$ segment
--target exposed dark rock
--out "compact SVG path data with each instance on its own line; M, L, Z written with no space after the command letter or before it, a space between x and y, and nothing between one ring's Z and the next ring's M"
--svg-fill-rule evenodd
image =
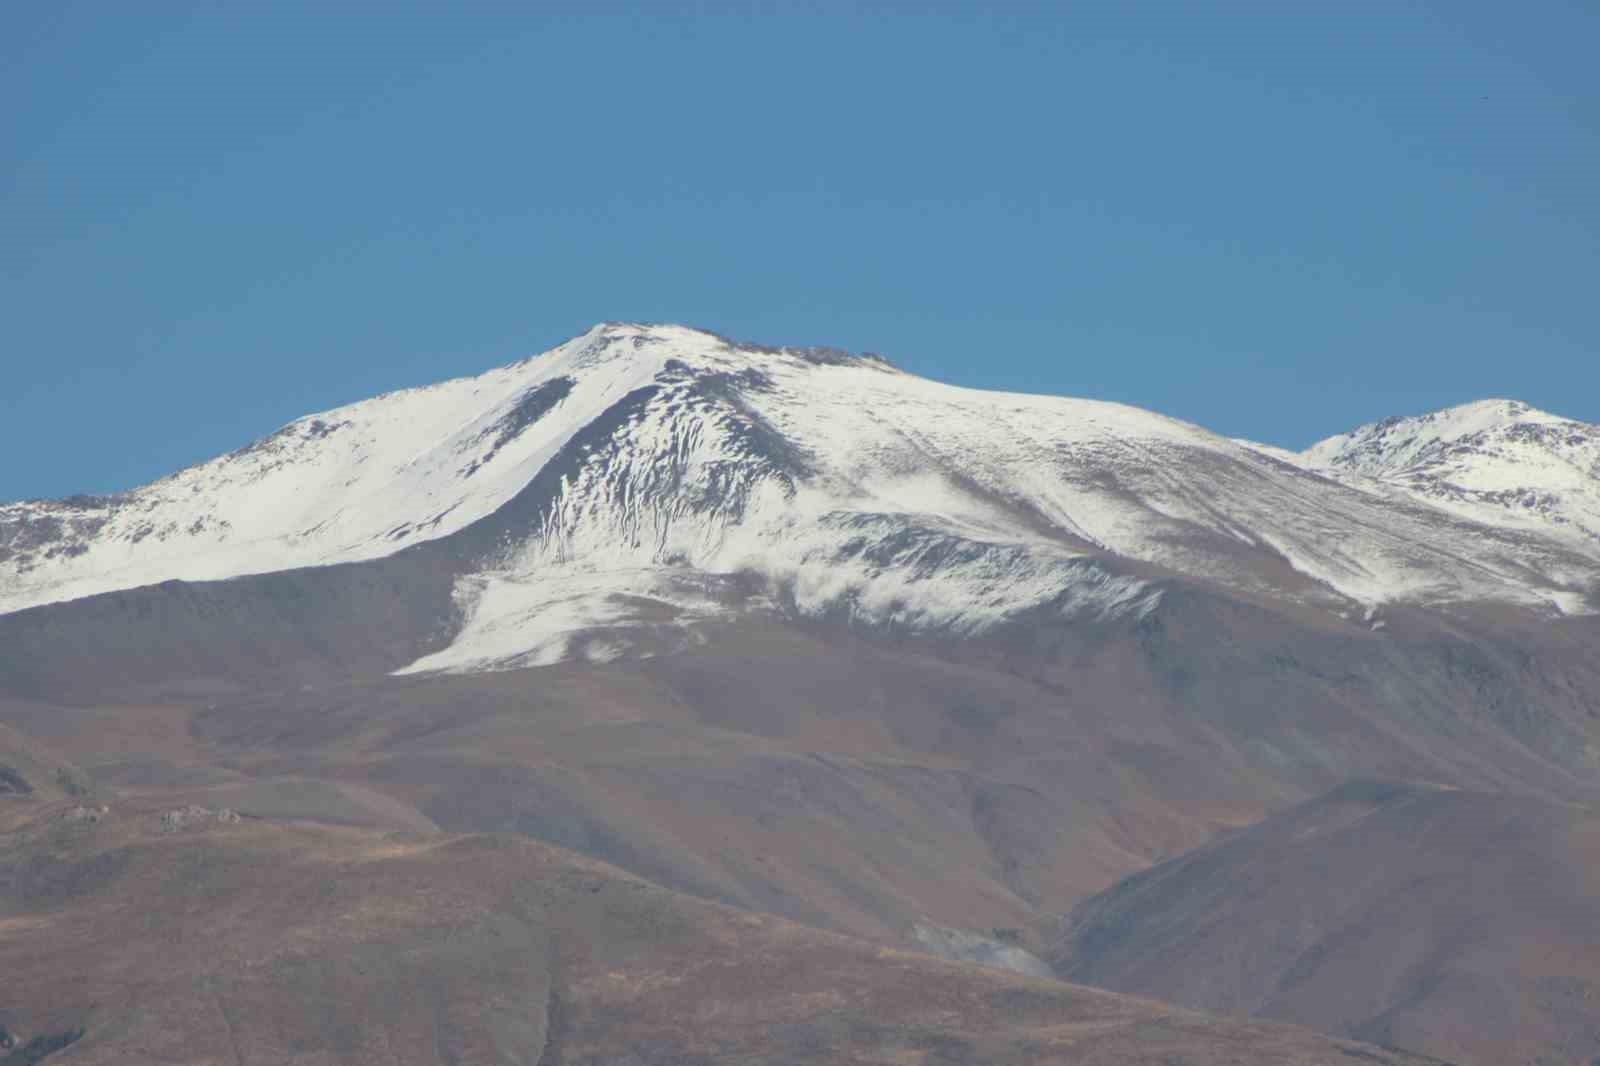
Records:
M31 1066L77 1042L85 1033L84 1028L79 1027L48 1034L44 1034L31 1039L17 1047L1 1060L9 1066L14 1063L18 1066Z
M491 461L499 451L560 404L570 393L574 383L573 378L562 376L542 383L523 394L512 409L484 431L484 435L493 437L489 451L462 470L462 477L470 477L481 467Z
M21 774L14 768L5 764L0 764L0 795L31 795L34 789Z

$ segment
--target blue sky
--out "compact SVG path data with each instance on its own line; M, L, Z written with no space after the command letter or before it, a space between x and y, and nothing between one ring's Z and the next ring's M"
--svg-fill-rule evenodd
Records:
M1600 422L1600 8L1587 3L1184 3L625 5L238 2L121 4L25 0L0 6L0 498L120 490L246 442L310 411L519 359L606 319L682 321L751 340L874 349L913 371L962 384L1113 399L1152 408L1225 432L1297 447L1361 422L1500 394Z

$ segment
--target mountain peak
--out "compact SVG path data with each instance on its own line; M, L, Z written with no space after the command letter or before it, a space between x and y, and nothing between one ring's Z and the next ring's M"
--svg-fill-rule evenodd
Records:
M1516 400L1495 397L1420 415L1385 419L1318 442L1297 457L1306 465L1340 477L1364 478L1474 519L1499 521L1507 516L1592 542L1600 539L1600 427L1555 415Z
M1325 464L1285 454L1273 461L1198 428L1141 410L1096 401L961 389L894 370L879 358L826 347L751 344L688 325L606 321L541 355L473 377L392 393L298 420L258 442L93 507L57 503L0 506L0 612L176 579L196 581L380 559L439 540L429 557L452 572L465 625L452 646L414 665L420 670L479 668L484 663L553 661L572 653L574 634L613 631L643 598L674 619L721 618L727 605L684 575L760 589L773 609L916 629L976 633L1026 613L1134 615L1153 609L1162 592L1115 559L1345 609L1356 603L1497 600L1552 610L1585 610L1600 539L1600 432L1502 399L1366 427L1331 443ZM1434 462L1425 479L1376 490L1372 478ZM1466 514L1466 523L1392 499L1399 492Z
M706 362L725 365L736 359L747 361L768 358L795 360L816 365L864 365L893 370L888 360L876 352L855 353L837 347L817 345L775 345L739 340L710 329L685 324L610 320L597 323L588 330L555 349L556 353L573 353L581 367L628 357L636 353L670 350L671 357L680 362Z
M1438 426L1442 432L1460 436L1518 422L1563 422L1559 417L1540 410L1523 401L1507 398L1488 398L1445 408L1418 416L1392 420L1398 422L1423 422Z
M1549 440L1553 442L1600 433L1597 427L1542 411L1520 400L1492 397L1413 416L1392 416L1316 442L1302 454L1307 460L1320 465L1337 466L1372 474L1401 470L1459 450L1461 446L1487 445L1491 439L1520 428L1510 435L1529 441Z

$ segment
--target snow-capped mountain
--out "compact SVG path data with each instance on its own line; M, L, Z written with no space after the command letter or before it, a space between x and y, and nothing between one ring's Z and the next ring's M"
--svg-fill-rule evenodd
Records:
M901 372L879 359L826 349L752 346L686 327L604 324L547 353L479 376L396 393L302 419L253 445L117 497L0 506L0 612L175 579L208 580L431 550L451 562L461 619L453 644L409 667L411 671L457 670L617 655L640 643L695 639L696 625L755 609L967 635L1037 612L1096 618L1149 612L1160 602L1163 575L1180 574L1350 613L1394 600L1437 605L1489 600L1555 613L1587 611L1600 574L1600 541L1567 535L1578 507L1516 515L1390 484L1416 464L1369 427L1297 457L1236 442L1169 418L1112 403L959 389ZM1473 448L1507 468L1533 433L1516 424L1434 432L1459 491L1490 491L1452 443L1490 432L1494 443ZM1551 429L1541 445L1580 453L1578 429ZM1584 497L1593 500L1596 486L1591 449Z
M1552 415L1516 401L1486 400L1419 416L1389 418L1319 442L1300 456L1308 466L1356 483L1368 479L1454 513L1495 524L1512 523L1593 543L1600 542L1600 427Z

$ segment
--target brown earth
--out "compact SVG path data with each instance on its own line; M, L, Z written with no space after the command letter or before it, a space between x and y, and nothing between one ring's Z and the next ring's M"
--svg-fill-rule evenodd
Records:
M1595 618L1552 623L1505 610L1389 611L1384 629L1173 580L1157 613L1139 622L1021 625L984 641L940 642L755 616L681 655L461 677L386 678L428 641L415 622L433 616L410 598L440 590L405 571L403 561L205 585L159 586L0 618L0 725L82 767L83 782L115 806L232 808L257 821L317 823L343 831L519 835L599 859L671 890L903 949L920 923L989 936L999 929L1037 953L1050 944L1056 915L1155 863L1213 842L1356 777L1423 780L1558 808L1600 802L1600 669ZM1519 882L1483 900L1482 921L1511 928L1526 905ZM1511 992L1495 1006L1514 1028L1532 1008ZM1423 1038L1404 1026L1371 1033L1399 1043ZM1470 1037L1477 1017L1435 1024ZM1341 978L1359 992L1372 978L1352 968ZM1600 908L1572 919L1600 922Z
M1416 778L1582 803L1595 797L1599 671L1583 657L1585 636L1469 639L1418 624L1415 633L1379 636L1358 628L1318 629L1262 608L1200 598L1142 628L1044 627L987 645L940 646L764 622L717 634L704 648L658 659L431 679L349 678L297 684L182 680L86 698L62 690L34 700L0 698L0 721L65 752L108 788L168 802L228 806L256 815L409 830L514 831L596 856L676 889L858 935L900 941L917 920L970 930L1031 928L1127 875L1358 776Z
M1419 1063L1419 1058L1275 1024L1227 1021L1134 998L899 951L671 892L597 861L516 835L422 834L220 817L193 810L180 823L147 804L119 802L87 819L72 796L6 797L12 825L0 841L0 1021L17 1047L0 1062L103 1063L524 1063L530 1066L708 1066L719 1063L1030 1064L1148 1064Z
M1600 809L1412 784L1354 782L1257 826L1133 876L1075 908L1051 954L1063 977L1234 1016L1281 1019L1352 1037L1416 1049L1466 1064L1569 1064L1587 1066L1600 1060Z

